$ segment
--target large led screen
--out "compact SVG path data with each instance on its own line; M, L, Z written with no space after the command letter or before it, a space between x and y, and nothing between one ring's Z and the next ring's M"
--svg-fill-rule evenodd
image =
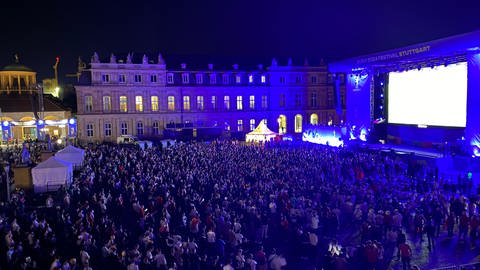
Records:
M467 78L467 62L456 63L445 66L437 66L431 69L430 67L402 72L393 72L389 73L388 93L388 122L398 124L408 124L432 126L466 127Z

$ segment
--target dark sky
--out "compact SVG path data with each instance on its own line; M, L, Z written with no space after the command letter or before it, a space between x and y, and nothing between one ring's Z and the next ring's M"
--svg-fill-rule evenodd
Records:
M272 57L277 57L281 64L291 55L298 64L307 56L312 64L318 63L321 58L330 61L394 48L480 29L480 1L411 1L365 0L361 1L283 0L272 1L268 0L150 0L118 0L114 1L96 0L30 1L3 1L0 10L0 24L2 28L0 43L0 67L13 62L13 54L18 53L22 62L39 72L39 78L53 76L52 67L56 55L62 57L59 69L61 75L75 71L78 55L87 61L95 50L105 59L111 52L118 53L132 52L139 58L144 52L155 56L159 51L165 56L168 65L176 68L179 62L195 63L203 67L209 62L221 64L245 63L252 67L261 62L267 66Z

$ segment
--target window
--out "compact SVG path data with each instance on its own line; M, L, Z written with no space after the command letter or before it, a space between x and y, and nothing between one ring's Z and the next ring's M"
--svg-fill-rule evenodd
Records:
M240 75L236 75L235 78L236 83L239 84L241 83L241 76Z
M201 111L205 110L204 109L204 97L202 96L197 96L197 109Z
M295 107L301 107L301 96L300 94L296 94L295 97Z
M237 131L241 132L242 130L243 132L243 120L237 120Z
M174 111L175 109L175 97L173 96L168 96L168 100L167 98L168 104L168 110L170 111Z
M87 95L89 96L85 96L85 112L92 112L93 110L93 96Z
M229 75L227 74L223 74L222 78L223 82L223 84L228 84L229 82Z
M253 95L252 94L249 98L249 108L253 110L254 108L255 110L255 96Z
M210 80L210 84L216 84L216 74L210 74L209 76Z
M267 96L262 96L262 105L261 103L262 109L267 109L268 107L268 101Z
M169 84L173 84L174 82L174 74L172 73L168 73L167 76L167 83Z
M253 131L255 128L255 119L250 119L250 131Z
M184 96L183 99L183 108L185 111L189 111L190 109L190 96Z
M150 82L155 83L157 83L157 75L151 75L150 78Z
M228 96L224 96L224 108L225 110L229 110L230 108L230 97Z
M196 74L196 83L199 84L203 84L203 74Z
M127 112L128 110L127 100L127 96L120 96L120 111L123 112Z
M298 114L295 117L295 132L297 133L301 133L302 131L302 122L303 118L302 115Z
M266 83L266 77L267 76L263 75L261 77L261 83Z
M212 96L211 98L211 102L212 110L216 110L217 108L217 101L216 96Z
M103 112L110 112L111 110L111 97L109 96L103 96Z
M189 74L187 73L183 73L182 76L182 83L184 84L188 84L189 82Z
M111 137L112 135L112 124L110 123L105 123L104 126L105 137Z
M285 107L286 103L286 99L285 94L280 94L279 102L279 106L281 107Z
M310 119L310 124L313 125L318 125L318 115L314 113L315 114L311 114Z
M302 81L300 76L296 76L296 83L298 84L302 82Z
M152 131L153 135L159 135L159 123L158 121L154 121L152 124Z
M313 84L317 84L317 76L312 76L311 79L311 83Z
M141 96L135 96L135 110L138 112L143 112L143 97Z
M151 96L151 109L153 112L157 112L159 109L158 96Z
M89 123L86 126L87 137L93 137L94 135L94 129L93 124Z
M134 77L134 81L137 83L143 82L142 81L142 76L138 74L137 73Z
M144 133L144 129L143 122L139 121L138 123L137 121L137 136L142 136Z
M248 79L249 83L253 83L254 81L253 80L253 76L251 73L248 77Z
M286 78L283 76L280 77L280 82L281 84L285 84L286 82Z
M128 127L127 122L121 122L120 127L121 127L120 132L121 130L121 135L127 135L128 133Z
M110 75L108 74L103 74L102 77L102 81L106 83L108 83L110 80Z
M314 92L312 93L311 94L311 107L316 108L317 106L317 94L318 93Z
M125 83L126 81L126 75L122 74L120 74L119 77L119 82L121 83Z
M243 100L242 96L237 96L236 100L236 104L237 110L243 110Z

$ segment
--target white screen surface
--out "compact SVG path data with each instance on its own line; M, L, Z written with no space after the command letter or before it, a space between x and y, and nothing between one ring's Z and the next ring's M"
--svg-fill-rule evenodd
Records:
M446 66L429 67L401 72L389 72L388 97L388 123L457 127L466 127L467 78L467 62L463 62Z

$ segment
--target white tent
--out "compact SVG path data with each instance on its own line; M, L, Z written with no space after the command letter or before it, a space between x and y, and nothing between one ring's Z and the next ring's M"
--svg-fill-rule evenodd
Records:
M68 185L71 183L73 174L73 167L71 163L58 159L55 157L50 157L49 159L39 164L32 169L32 177L34 189L35 193L42 192L54 191L63 185Z
M83 165L85 152L84 150L70 145L68 145L68 146L56 153L55 155L58 159L72 163L75 168Z
M246 134L246 142L264 142L269 141L277 136L278 134L270 130L265 123L265 121L261 121L257 127L252 131L250 133Z

